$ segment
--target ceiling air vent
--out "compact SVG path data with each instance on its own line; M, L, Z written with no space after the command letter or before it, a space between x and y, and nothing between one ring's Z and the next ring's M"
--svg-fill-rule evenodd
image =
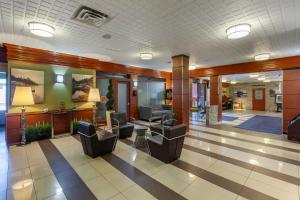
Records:
M84 6L81 6L77 11L75 14L74 19L81 22L98 27L102 26L105 22L107 22L109 18L106 14L88 7Z

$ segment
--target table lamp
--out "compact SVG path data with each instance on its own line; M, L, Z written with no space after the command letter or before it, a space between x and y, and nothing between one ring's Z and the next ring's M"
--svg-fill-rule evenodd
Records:
M89 94L88 96L88 100L89 102L93 102L94 103L93 106L93 123L95 127L97 122L96 119L96 113L97 111L96 102L100 102L100 98L99 89L97 88L90 88Z
M22 134L21 145L25 145L26 143L26 121L25 110L25 106L32 105L34 104L34 101L32 92L31 87L20 86L16 86L12 102L13 107L14 106L22 106L21 113L21 128Z

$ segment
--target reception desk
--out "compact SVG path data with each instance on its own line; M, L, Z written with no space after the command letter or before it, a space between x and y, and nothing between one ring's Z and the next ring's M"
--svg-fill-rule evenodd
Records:
M54 136L71 132L71 125L73 120L77 121L80 120L92 120L92 109L76 109L74 110L55 111L43 112L32 112L26 113L26 126L30 126L38 124L50 124L52 127L52 136ZM15 144L20 142L21 138L21 113L6 113L6 140L7 144Z

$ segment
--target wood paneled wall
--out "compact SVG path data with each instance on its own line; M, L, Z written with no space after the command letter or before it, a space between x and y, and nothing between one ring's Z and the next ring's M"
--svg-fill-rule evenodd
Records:
M214 76L210 77L210 105L217 105L218 107L218 121L221 121L222 119L222 77L220 76Z
M286 134L287 133L288 123L288 121L292 119L300 114L300 69L294 69L292 70L284 70L283 73L283 130Z
M143 76L155 77L159 77L163 78L166 77L171 76L171 72L167 72L143 68L142 68L109 62L106 62L95 59L83 57L62 53L38 49L27 47L9 44L3 44L6 49L7 56L7 60L13 60L39 64L50 64L81 68L85 68L94 69L97 71L113 73L133 74Z
M190 109L189 98L189 57L184 55L178 55L180 56L176 56L172 57L173 65L172 77L173 83L173 111L176 115L177 117L178 123L184 123L187 127L187 131L189 131L189 113Z
M197 69L191 71L190 74L191 77L208 76L220 75L239 74L246 73L261 72L272 71L288 69L296 68L300 66L300 56L291 56L293 57L289 57L273 59L267 61L251 62L235 64L219 66L207 68L203 68Z

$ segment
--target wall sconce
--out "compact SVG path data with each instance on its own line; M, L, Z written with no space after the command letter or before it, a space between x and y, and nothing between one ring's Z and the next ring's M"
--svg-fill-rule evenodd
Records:
M56 83L64 83L64 75L58 74L56 74L56 78L55 79Z
M136 87L138 86L138 82L136 81L133 82L135 88Z

